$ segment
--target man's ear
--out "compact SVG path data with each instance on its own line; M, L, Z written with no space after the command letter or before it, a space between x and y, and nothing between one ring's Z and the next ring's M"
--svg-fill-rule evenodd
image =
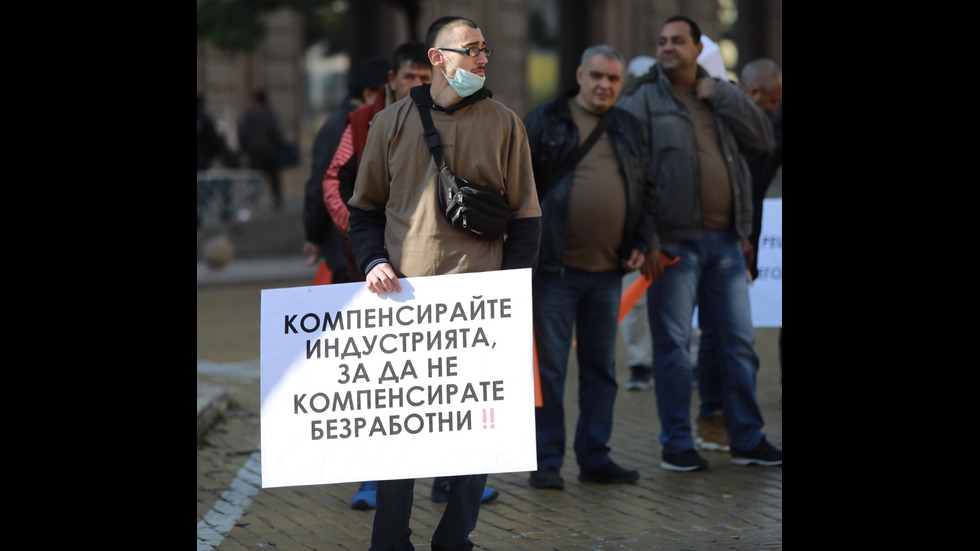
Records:
M441 66L443 59L443 55L441 51L436 48L430 48L427 53L431 66Z

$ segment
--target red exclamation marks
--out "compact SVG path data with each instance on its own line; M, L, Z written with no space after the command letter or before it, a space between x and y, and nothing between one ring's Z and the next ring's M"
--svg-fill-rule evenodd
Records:
M489 428L495 428L494 421L494 408L489 408L490 416L490 423ZM483 410L483 428L486 429L487 427L487 410L485 407Z

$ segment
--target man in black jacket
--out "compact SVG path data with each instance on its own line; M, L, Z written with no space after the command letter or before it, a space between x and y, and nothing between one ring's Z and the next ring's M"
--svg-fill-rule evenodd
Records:
M534 328L543 404L536 412L537 471L530 474L531 487L562 490L564 482L559 472L563 464L566 441L563 395L574 325L579 373L579 396L579 420L575 431L574 448L582 482L602 483L631 483L639 478L639 472L622 468L609 458L614 401L617 393L615 370L615 348L623 274L633 270L652 271L655 278L663 268L659 263L659 247L654 219L655 195L646 157L646 144L640 121L615 104L625 82L625 62L621 53L607 44L586 48L577 71L578 86L534 109L525 117L538 196L542 212L542 237L537 270L532 280ZM574 163L582 143L592 146ZM647 255L654 255L656 266L645 264Z
M340 283L355 281L349 272L347 259L342 247L341 235L333 223L325 205L322 184L323 177L337 148L346 125L349 113L362 106L372 104L387 82L388 62L384 56L375 56L355 63L350 67L347 77L348 94L338 108L325 122L315 137L312 150L313 161L310 176L305 186L303 213L305 239L303 250L306 265L314 265L322 256L333 273L333 282Z

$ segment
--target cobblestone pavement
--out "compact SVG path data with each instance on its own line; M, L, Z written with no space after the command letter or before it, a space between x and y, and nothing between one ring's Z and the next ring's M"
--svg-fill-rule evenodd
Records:
M498 499L483 506L478 524L471 537L477 549L498 551L519 550L782 550L782 467L741 467L729 465L727 453L702 452L711 465L708 471L680 473L660 469L659 427L653 391L628 392L620 386L611 445L613 459L627 468L639 469L641 477L635 484L606 486L579 482L570 436L563 472L565 491L536 490L527 486L528 472L491 474L487 484L501 491ZM308 285L310 280L304 272L302 278L272 282L198 286L198 360L199 422L197 484L198 550L368 551L374 511L353 511L348 504L358 485L353 483L262 489L260 476L259 341L260 289ZM769 441L781 447L782 396L778 350L779 329L758 327L756 347L762 363L756 387ZM430 538L445 505L430 501L431 479L420 479L416 485L412 541L418 551L430 551ZM576 420L577 372L573 356L565 395L569 428ZM617 367L621 384L629 377L621 342Z

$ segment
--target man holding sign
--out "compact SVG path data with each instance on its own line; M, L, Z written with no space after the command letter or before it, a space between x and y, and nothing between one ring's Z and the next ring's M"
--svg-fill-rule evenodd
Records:
M433 69L431 85L422 85L441 146L446 163L456 175L505 194L511 214L505 237L487 241L455 229L439 209L438 172L423 135L423 124L411 95L378 112L372 122L350 202L349 240L359 268L366 276L367 289L381 296L396 296L403 291L399 278L536 267L540 235L540 210L534 184L527 134L521 119L506 106L491 99L491 92L484 86L486 66L492 52L476 22L452 15L438 19L427 29L426 44ZM432 537L432 550L473 548L468 535L476 526L487 474L464 474L452 476L446 510ZM371 551L406 551L414 549L409 538L414 479L378 480L377 507L372 535ZM449 453L466 455L467 449L455 449ZM473 296L482 295L481 289L473 289Z

